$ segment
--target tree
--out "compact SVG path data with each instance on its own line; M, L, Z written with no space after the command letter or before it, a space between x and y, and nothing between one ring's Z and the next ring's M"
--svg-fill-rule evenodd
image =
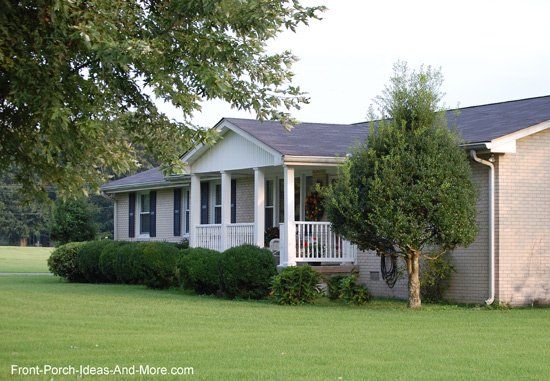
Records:
M16 180L26 191L44 195L47 186L54 184L62 194L91 187L95 189L112 173L119 175L136 168L135 147L143 147L162 163L164 172L176 172L183 167L179 157L197 142L211 142L215 132L197 128L190 121L192 114L200 111L201 100L222 99L236 108L252 111L260 118L278 119L287 127L294 123L289 112L308 100L297 86L292 85L291 65L296 59L289 51L274 54L266 52L266 42L285 29L293 30L317 16L325 7L303 7L298 0L172 0L139 0L55 1L8 0L2 2L0 16L0 169L13 167ZM171 120L156 108L155 98L171 103L182 111L183 122Z
M20 185L14 183L11 176L4 174L0 176L0 240L4 240L12 244L18 244L22 241L33 241L38 240L42 241L42 236L49 237L49 223L51 208L49 202L42 202L34 200L27 200L22 197Z
M57 200L54 207L51 232L51 238L58 244L62 244L70 242L80 242L95 239L96 229L93 219L93 215L91 207L86 198L82 197Z
M440 105L442 76L438 70L423 67L417 71L410 71L405 63L397 63L394 69L394 74L384 92L377 100L381 120L371 124L371 131L366 141L355 149L342 168L338 182L325 190L325 206L329 219L333 223L335 230L364 250L373 250L379 255L395 255L404 259L408 275L409 307L417 308L421 307L420 290L420 259L431 260L460 245L466 246L473 242L477 233L476 216L476 192L471 176L471 171L465 151L459 147L460 139L456 132L448 128L444 113Z

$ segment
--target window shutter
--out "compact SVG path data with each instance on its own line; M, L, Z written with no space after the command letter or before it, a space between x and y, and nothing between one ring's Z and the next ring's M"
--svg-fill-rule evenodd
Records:
M181 234L181 216L182 194L182 190L180 189L174 189L174 198L173 221L173 232L174 236L180 236Z
M135 192L131 192L127 194L129 195L128 196L129 216L128 235L131 238L135 237L135 214L136 200L136 196Z
M208 214L209 202L209 183L207 182L202 182L201 185L201 212L200 223L203 224L208 224Z
M231 182L231 223L236 223L236 179L232 179Z
M157 192L155 191L151 191L150 194L150 237L156 237L156 196Z

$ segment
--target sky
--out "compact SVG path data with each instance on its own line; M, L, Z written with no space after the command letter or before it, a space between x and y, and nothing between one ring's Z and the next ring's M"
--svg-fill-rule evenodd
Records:
M391 74L393 63L403 59L413 68L423 64L441 68L444 78L444 104L450 108L490 103L550 94L550 0L495 1L491 0L432 1L422 0L409 1L387 0L382 1L338 0L302 1L306 5L322 4L328 7L321 20L299 28L296 33L284 32L268 44L269 52L276 52L290 49L300 60L292 67L295 74L293 82L309 94L310 103L292 114L302 122L353 123L365 120L368 108L374 98L381 93ZM223 117L255 117L255 115L232 109L222 101L203 102L201 112L194 115L193 122L205 127L211 127ZM181 112L168 105L161 105L162 109L173 119L180 120Z

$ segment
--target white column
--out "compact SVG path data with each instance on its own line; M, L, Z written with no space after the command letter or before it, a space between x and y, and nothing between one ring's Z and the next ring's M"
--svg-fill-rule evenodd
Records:
M228 234L228 226L231 222L231 175L225 171L221 171L221 244L222 250L228 249L230 244Z
M263 172L260 168L254 168L254 244L260 247L264 247L265 216L265 176Z
M294 205L295 205L294 191L295 187L294 183L295 179L294 174L294 168L284 165L284 211L285 247L282 253L280 264L283 267L296 265L296 237L295 214L294 216L295 209Z
M196 230L196 225L200 224L201 190L201 186L200 179L199 175L193 174L191 175L190 194L190 247L197 247Z

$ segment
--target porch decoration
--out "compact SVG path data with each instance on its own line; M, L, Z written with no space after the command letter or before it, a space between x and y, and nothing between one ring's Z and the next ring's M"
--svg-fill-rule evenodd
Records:
M322 199L320 195L317 191L313 191L313 192L309 194L306 198L305 205L305 212L306 220L311 221L320 221L324 214L324 209L322 205Z

